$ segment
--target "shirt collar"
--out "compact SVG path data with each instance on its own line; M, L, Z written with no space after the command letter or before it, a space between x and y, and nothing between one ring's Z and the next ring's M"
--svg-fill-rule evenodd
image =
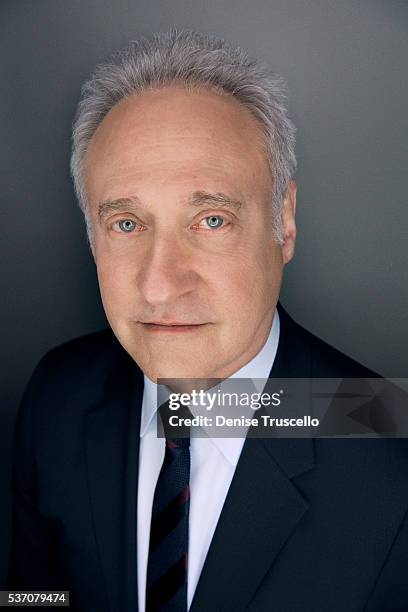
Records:
M260 393L263 388L265 380L268 378L274 362L278 346L280 331L280 324L278 311L276 308L270 331L267 340L255 357L236 372L231 375L230 378L244 378L253 379L256 386L262 383L262 388L257 389ZM153 382L144 374L144 386L140 433L140 437L144 437L157 411L157 384ZM211 438L212 441L228 460L235 466L239 456L237 458L237 449L241 450L242 446L242 438Z

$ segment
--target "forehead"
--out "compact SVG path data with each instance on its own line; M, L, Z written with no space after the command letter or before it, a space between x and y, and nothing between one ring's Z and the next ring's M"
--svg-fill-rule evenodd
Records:
M195 182L197 187L207 187L199 181L239 183L244 190L269 179L265 139L260 124L244 106L232 96L204 89L189 89L173 86L156 90L148 90L139 95L126 98L113 107L98 127L90 142L85 161L85 178L88 197L92 204L95 199L124 196L123 189L133 189L144 183L161 184Z

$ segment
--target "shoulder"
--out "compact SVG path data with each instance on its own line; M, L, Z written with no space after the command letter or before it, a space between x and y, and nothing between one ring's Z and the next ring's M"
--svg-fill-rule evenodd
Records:
M279 345L284 361L291 364L291 373L295 376L307 376L319 378L378 378L380 375L352 358L312 333L293 320L279 303L278 310L280 319L281 331Z
M41 359L35 370L31 381L46 383L51 388L57 388L61 391L72 387L72 385L77 385L82 388L90 386L112 367L116 362L127 358L127 355L110 329L106 329L73 339L51 349Z
M378 502L386 496L390 495L390 507L394 506L398 508L400 520L406 511L408 502L408 440L404 438L382 437L370 439L366 437L343 435L315 438L314 446L320 481L325 496L333 499L337 497L340 505L344 491L353 489L353 496L361 496L361 483L365 483L367 495L373 495ZM300 326L280 306L279 313L282 326L282 351L285 355L285 360L296 363L295 375L300 377L344 379L375 379L382 378L379 374L366 367ZM393 407L373 401L364 405L372 418L378 418L381 424L392 414L389 410ZM387 385L388 381L384 378L382 384ZM345 501L347 505L349 499L346 495Z
M34 422L42 423L47 429L57 420L64 421L74 420L103 397L108 383L118 370L124 375L136 366L109 328L101 331L76 338L51 349L45 354L36 367L26 388L20 408L18 420L26 420L33 415Z
M334 376L356 378L376 378L380 375L320 338L305 330L303 330L311 347L312 355L312 366L317 376L324 377L327 375Z
M111 329L107 328L102 330L72 339L50 349L40 361L40 366L58 370L62 369L67 370L76 370L80 371L84 366L91 367L97 364L106 358L110 359L116 353L120 352L121 348Z

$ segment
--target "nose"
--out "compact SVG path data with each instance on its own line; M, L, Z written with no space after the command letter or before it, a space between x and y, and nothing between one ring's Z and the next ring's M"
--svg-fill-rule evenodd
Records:
M180 298L194 290L198 281L198 275L192 268L192 252L188 245L183 243L181 239L167 232L157 234L152 238L146 251L138 275L138 288L145 301L151 306L173 305Z

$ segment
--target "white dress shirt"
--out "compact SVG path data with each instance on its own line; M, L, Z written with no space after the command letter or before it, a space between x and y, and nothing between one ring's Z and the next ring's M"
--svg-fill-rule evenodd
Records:
M190 607L203 565L245 440L243 436L238 438L192 437L190 448L191 461L190 480L189 538L188 571L188 607ZM145 376L141 418L140 437L137 517L137 562L138 596L139 612L145 612L145 595L151 516L154 493L165 452L165 439L157 437L156 419L157 385ZM230 378L268 379L273 364L278 346L280 326L278 313L276 309L269 335L263 347L251 361L235 373Z

